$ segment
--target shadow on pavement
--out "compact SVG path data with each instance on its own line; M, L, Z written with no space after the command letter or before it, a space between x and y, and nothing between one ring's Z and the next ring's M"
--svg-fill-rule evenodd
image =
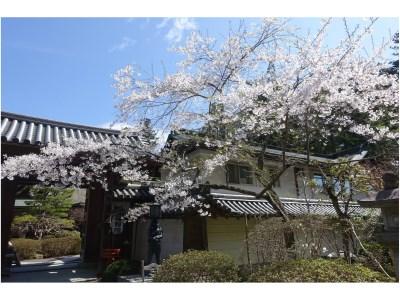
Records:
M1 280L3 282L78 282L96 282L96 268L93 266L82 265L79 256L68 256L64 257L50 259L22 261L20 266L14 266L6 272L7 276L2 275Z

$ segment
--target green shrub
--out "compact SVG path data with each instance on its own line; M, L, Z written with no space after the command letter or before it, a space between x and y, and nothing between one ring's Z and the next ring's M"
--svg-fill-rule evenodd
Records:
M21 238L17 239L13 239L12 242L14 246L19 259L21 260L28 259L32 259L36 258L41 249L41 242L37 240Z
M382 266L391 276L395 276L395 268L392 262L392 260L390 256L389 250L387 246L374 242L368 242L363 244L366 249L375 257ZM369 268L374 269L372 270L380 271L376 264L366 257L363 260L363 264ZM361 251L363 253L360 253L366 256L364 252L362 251Z
M43 238L45 239L54 238L71 237L80 237L80 232L75 230L61 230L61 231L56 233L52 235L48 235Z
M323 259L315 259L311 260L294 260L282 263L278 263L267 266L261 268L250 276L249 281L254 282L385 282L392 281L383 274L372 270L360 264L348 264L342 259L329 260Z
M75 223L73 220L60 218L51 216L34 216L27 214L19 216L15 217L11 226L11 231L12 235L17 237L24 236L29 232L37 239L47 238L52 237L60 237L67 231L72 231L75 227Z
M66 236L68 237L57 238L53 238L45 239L41 240L41 250L44 257L56 257L60 256L69 255L79 254L81 246L81 240L79 236Z
M12 237L25 237L25 236L29 230L30 227L38 222L38 218L29 214L25 214L23 215L15 216L11 225L11 233Z
M121 275L125 275L131 271L131 267L130 263L126 260L117 260L108 265L102 275L102 279L100 279L104 282L114 282L118 281L118 276Z
M214 251L190 251L183 253L174 255L167 259L159 268L155 274L153 281L158 282L234 282L239 281L238 268L235 264L233 258L223 253Z
M16 225L18 225L26 223L32 223L37 222L38 218L35 216L29 214L25 214L23 215L15 216L12 223Z
M16 250L18 256L20 260L37 258L37 256L41 255L46 258L49 257L54 257L68 255L79 254L81 246L81 238L76 234L60 238L51 238L40 240L27 239L21 238L17 239L13 239L12 242Z

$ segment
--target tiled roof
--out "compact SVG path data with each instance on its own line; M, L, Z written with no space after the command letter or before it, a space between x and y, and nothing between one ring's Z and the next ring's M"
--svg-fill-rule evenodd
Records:
M276 215L276 212L268 201L261 199L257 199L253 196L238 194L224 193L219 190L217 191L212 191L210 194L215 201L217 205L226 209L232 213L241 215L245 214L250 215ZM312 199L307 202L305 199L287 198L280 198L286 211L290 215L299 215L310 214L336 216L336 213L334 207L329 201L318 200ZM362 207L355 203L349 205L349 215L368 215L371 213L376 213L377 211Z
M358 160L363 158L367 153L367 151L363 150L363 145L359 145L359 146L337 153L327 155L323 155L311 154L309 159L324 163L338 163L340 158L348 158L351 160ZM206 148L210 149L211 148L203 144L199 143L193 139L193 135L200 133L195 130L182 130L180 131L172 131L168 137L167 145L173 141L184 142L188 142L192 141L196 145L190 149L190 152L197 150L197 149ZM301 153L293 152L288 150L284 153L287 157L304 161L307 160L307 156L305 153ZM264 151L266 155L273 157L280 157L283 155L283 151L281 149L271 148L267 147ZM261 150L261 146L249 145L256 152Z
M37 145L44 145L50 142L61 143L64 137L70 137L80 139L91 139L95 141L111 140L113 142L117 142L120 137L120 131L93 127L67 123L38 118L10 113L2 112L1 115L1 138L2 142ZM135 143L137 142L135 137L129 137L130 142Z
M149 192L149 188L147 187L125 187L127 188L114 189L113 192L113 199L116 200L127 200L137 202L153 202L154 200L154 195Z

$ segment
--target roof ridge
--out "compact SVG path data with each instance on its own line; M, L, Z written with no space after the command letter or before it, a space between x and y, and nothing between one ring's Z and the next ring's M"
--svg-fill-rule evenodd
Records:
M99 132L103 133L114 134L118 135L121 134L121 130L116 130L97 127L85 125L75 124L71 123L52 120L24 115L7 112L1 111L1 118L9 118L16 119L20 121L27 121L37 123L43 123L54 126L66 127L69 128L83 130Z

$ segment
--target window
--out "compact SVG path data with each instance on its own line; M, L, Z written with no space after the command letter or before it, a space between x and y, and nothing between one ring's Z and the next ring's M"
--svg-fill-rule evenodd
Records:
M324 179L322 175L320 174L313 174L313 181L315 182L316 186L319 190L323 190Z
M343 191L342 192L346 193L350 193L351 189L351 185L349 181L347 180L345 180L344 183ZM335 192L340 192L342 188L341 186L341 182L338 181L336 177L335 180L337 180L335 184Z
M313 197L315 197L317 193L322 194L326 194L326 193L324 186L325 182L326 184L325 177L321 174L317 173L313 173L313 175L312 179L315 185L313 189L312 188L312 193Z
M228 176L227 177L228 183L239 184L253 184L253 177L252 172L250 167L246 166L230 164L228 164L227 167Z
M316 185L316 189L321 193L326 193L324 189L325 178L320 174L316 173L314 173L313 176L313 180ZM333 178L334 184L335 182L334 189L335 187L335 192L339 192L341 189L341 184L338 180L337 178ZM348 193L350 192L351 186L349 181L347 180L345 180L344 184L344 188L343 192Z

